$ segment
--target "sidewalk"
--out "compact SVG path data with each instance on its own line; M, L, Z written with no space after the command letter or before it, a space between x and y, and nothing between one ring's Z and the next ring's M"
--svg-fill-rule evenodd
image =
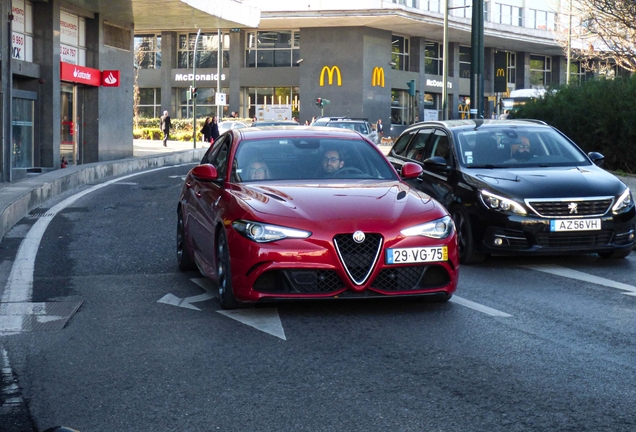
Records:
M73 166L27 177L11 183L0 183L0 240L16 223L29 214L32 210L41 206L51 199L65 192L89 183L95 182L105 178L122 175L149 168L181 163L199 162L208 147L197 141L197 148L190 142L168 141L167 147L163 147L162 141L133 140L133 157L124 159Z
M167 147L163 147L162 141L133 140L133 157L125 159L74 166L28 177L12 183L0 183L0 240L16 223L29 214L32 210L41 206L51 199L69 190L106 178L125 174L149 168L173 164L196 162L200 161L208 147L203 142L197 142L195 150L193 142L168 141ZM623 181L636 195L636 176L618 176ZM386 155L390 150L391 146L379 146Z

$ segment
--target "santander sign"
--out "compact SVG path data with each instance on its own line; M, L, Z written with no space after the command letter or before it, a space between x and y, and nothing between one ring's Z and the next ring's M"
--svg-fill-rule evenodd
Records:
M93 86L116 87L120 87L120 70L106 70L102 71L95 69L68 63L64 62L60 62L60 80L64 81Z
M101 74L99 70L62 62L60 62L60 80L65 81L94 86L100 86L101 82Z

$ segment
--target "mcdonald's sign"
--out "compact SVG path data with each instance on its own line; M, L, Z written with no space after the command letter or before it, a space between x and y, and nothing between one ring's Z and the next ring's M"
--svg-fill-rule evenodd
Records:
M324 66L321 71L320 76L319 85L324 86L325 71L328 77L328 84L333 86L333 77L335 73L337 76L337 85L340 86L342 85L342 79L340 70L338 66L331 66L333 67Z
M459 104L458 109L461 119L470 119L469 110L469 104Z
M372 74L372 86L379 86L384 87L385 85L385 78L384 69L381 67L374 67Z
M508 79L507 74L507 52L503 51L496 51L495 54L495 60L494 65L495 69L494 86L494 92L506 92Z

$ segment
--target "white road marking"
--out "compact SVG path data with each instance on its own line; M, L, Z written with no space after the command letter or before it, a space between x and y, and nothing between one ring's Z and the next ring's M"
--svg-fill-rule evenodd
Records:
M546 264L548 265L525 265L520 267L522 267L567 278L578 280L625 291L628 291L621 294L632 296L636 296L636 287L634 286L614 281L582 272L554 265Z
M0 302L4 303L15 302L29 302L32 296L33 282L33 275L36 255L42 238L49 224L55 215L81 198L86 195L107 186L133 177L151 172L172 168L181 165L171 165L131 174L93 186L64 200L53 207L33 225L20 245Z
M199 311L202 310L191 304L192 303L200 302L214 298L211 282L205 278L198 278L196 279L191 279L191 281L203 288L206 292L203 294L183 298L180 298L170 293L161 298L157 302Z
M512 317L512 315L489 307L478 303L473 302L455 295L448 301L450 301L486 314L491 316L500 317Z
M284 331L277 309L273 308L274 309L256 309L220 310L216 311L223 315L259 330L286 341L286 337Z

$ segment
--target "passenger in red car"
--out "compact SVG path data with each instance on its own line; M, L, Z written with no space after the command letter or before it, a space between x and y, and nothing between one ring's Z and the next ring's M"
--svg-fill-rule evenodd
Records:
M336 150L327 150L324 154L322 162L324 171L328 176L332 176L339 170L344 166L345 162L341 158L339 152Z
M251 163L250 162L248 170L247 177L250 180L264 180L268 178L268 168L266 164L258 161L255 161Z

